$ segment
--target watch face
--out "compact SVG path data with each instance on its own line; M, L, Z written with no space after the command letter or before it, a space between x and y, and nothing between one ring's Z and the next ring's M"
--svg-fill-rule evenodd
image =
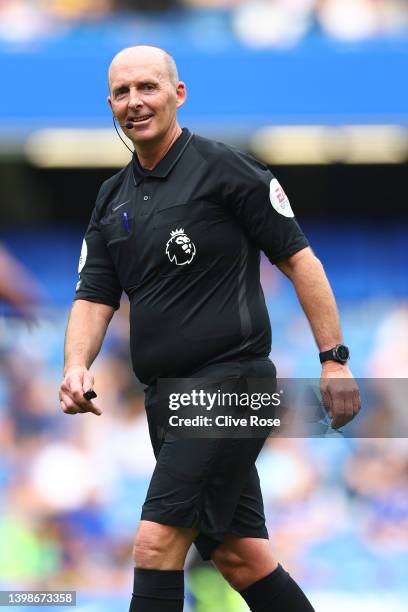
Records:
M349 359L349 349L344 345L339 345L336 347L336 351L338 358L345 362Z

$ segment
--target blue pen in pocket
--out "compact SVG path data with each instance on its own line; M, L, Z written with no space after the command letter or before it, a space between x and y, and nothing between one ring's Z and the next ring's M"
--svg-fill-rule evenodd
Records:
M129 223L128 214L127 212L123 212L122 216L123 220L123 224L126 231L128 233L130 232L130 228Z

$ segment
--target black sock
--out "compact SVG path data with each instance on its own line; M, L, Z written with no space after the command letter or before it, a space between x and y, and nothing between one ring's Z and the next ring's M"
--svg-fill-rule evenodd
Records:
M184 570L148 570L135 568L134 573L134 582L133 593L131 602L129 612L182 612L184 600Z
M277 568L269 575L246 588L239 593L244 599L252 612L315 612L313 608L303 592L297 584L283 568L279 563Z

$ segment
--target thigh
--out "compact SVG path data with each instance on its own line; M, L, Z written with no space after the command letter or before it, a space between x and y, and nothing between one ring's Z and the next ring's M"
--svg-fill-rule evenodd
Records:
M142 519L179 527L191 528L197 525L199 521L202 498L206 483L211 479L211 474L219 455L219 448L222 441L214 439L183 439L167 434L161 445L156 464L142 510Z
M217 489L211 491L212 497L209 504L209 508L215 508L213 521L217 527L212 530L201 530L194 543L204 561L209 560L217 548L228 538L234 537L238 539L243 538L250 538L262 540L268 540L268 532L266 527L263 501L259 477L255 466L253 462L248 468L248 477L242 484L236 483L234 490L235 495L231 495L226 499L225 492ZM221 505L224 510L219 510Z
M252 465L250 470L248 479L241 493L231 522L227 533L242 537L249 537L267 539L268 533L265 524L265 517L263 500L259 477L256 466Z
M276 564L273 558L269 540L260 538L242 537L231 534L227 534L223 542L214 552L212 558L215 563L220 562L226 559L231 562L234 558L237 563L240 559L256 565L258 560L271 560Z
M168 525L187 528L195 527L203 534L220 542L230 529L247 534L265 535L262 501L259 485L259 480L254 463L264 441L258 439L181 439L168 435L163 442L142 510L142 519Z

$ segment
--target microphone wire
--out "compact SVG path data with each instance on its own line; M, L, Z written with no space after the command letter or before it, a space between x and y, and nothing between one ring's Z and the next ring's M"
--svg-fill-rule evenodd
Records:
M131 153L133 156L134 151L128 146L121 136L117 127L114 114L112 116L113 124L115 129L118 136L122 142Z

